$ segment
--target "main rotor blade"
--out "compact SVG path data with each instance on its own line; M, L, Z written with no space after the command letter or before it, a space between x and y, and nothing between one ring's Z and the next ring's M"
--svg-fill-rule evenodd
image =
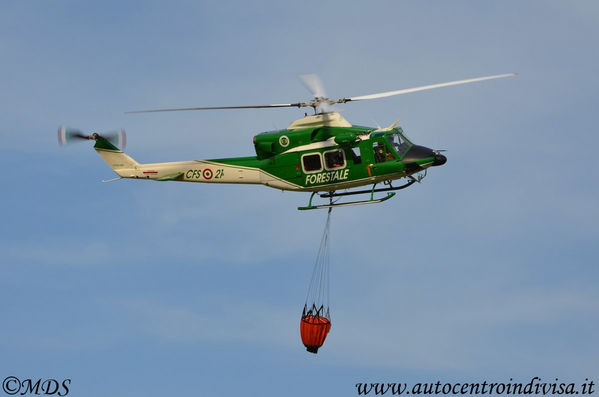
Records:
M423 86L418 87L386 92L340 99L339 102L343 103L351 101L374 99L386 97L408 93L444 87L470 83L481 81L501 78L514 76L518 73L509 73L507 74L496 75L462 80Z
M326 98L326 94L322 83L319 77L315 74L303 74L298 76L307 89L312 93L314 97L319 98Z
M156 109L150 110L142 110L124 112L127 114L138 113L166 112L179 111L202 110L232 109L242 109L265 108L299 107L308 106L304 103L296 103L294 104L280 104L258 105L236 106L212 107L203 107L181 108Z
M308 102L302 102L285 104L251 105L237 106L205 107L175 108L128 111L125 114L184 111L201 110L236 109L278 108L289 107L313 107L317 112L320 111L326 113L334 111L331 105L346 102L381 98L408 93L456 85L514 76L518 73L505 74L475 78L423 86L412 88L360 96L331 100L327 98L322 83L316 74L307 74L299 76L306 87L311 91L315 98Z
M303 74L298 76L307 89L313 94L314 98L308 105L314 108L317 113L330 113L335 111L333 104L335 102L328 99L321 80L316 74Z

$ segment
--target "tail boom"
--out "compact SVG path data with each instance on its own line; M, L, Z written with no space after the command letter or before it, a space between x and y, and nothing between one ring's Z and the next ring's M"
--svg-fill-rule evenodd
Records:
M97 136L94 148L120 178L143 179L161 181L174 181L208 183L260 184L283 190L302 190L299 186L272 175L261 169L256 162L260 161L254 158L240 158L216 160L205 160L141 164L107 141Z

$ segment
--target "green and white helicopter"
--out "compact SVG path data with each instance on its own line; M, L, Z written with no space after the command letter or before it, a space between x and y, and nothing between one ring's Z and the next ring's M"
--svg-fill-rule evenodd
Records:
M62 127L58 131L59 143L65 143L74 139L86 139L95 141L94 149L98 152L119 177L109 181L125 178L170 181L210 183L260 184L277 189L312 193L307 206L297 208L304 210L377 203L387 200L395 195L395 190L399 190L421 181L429 167L444 165L448 159L439 151L412 143L397 124L399 120L384 129L352 125L337 112L333 111L334 104L381 98L407 93L512 76L517 73L510 73L428 85L406 89L332 100L326 97L320 81L316 75L300 75L301 80L315 97L308 102L261 105L161 109L127 112L138 113L222 109L252 109L257 108L312 107L315 114L293 121L286 129L264 132L253 137L256 156L190 161L155 163L139 163L118 148L124 144L124 133L101 135L95 133L87 135L78 130ZM360 201L338 202L336 197L368 193L368 198ZM329 201L316 206L312 203L316 193ZM405 183L399 186L393 186L392 181L405 178ZM367 189L353 189L369 185L373 186ZM375 193L386 193L375 199Z

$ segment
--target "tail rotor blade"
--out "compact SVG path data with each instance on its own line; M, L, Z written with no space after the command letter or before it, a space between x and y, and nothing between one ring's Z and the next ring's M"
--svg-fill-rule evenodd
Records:
M126 146L126 135L125 130L121 129L120 130L114 131L109 132L104 134L101 134L101 137L107 140L116 146L120 148L125 148Z
M60 126L58 130L58 141L60 145L64 145L68 143L72 143L73 141L80 140L85 140L92 139L91 137L85 134L81 131L77 129L69 128L64 126Z
M61 146L83 140L95 140L100 137L110 142L120 148L124 148L126 145L126 132L122 129L101 134L93 134L89 135L84 133L81 130L62 126L58 130L58 141Z

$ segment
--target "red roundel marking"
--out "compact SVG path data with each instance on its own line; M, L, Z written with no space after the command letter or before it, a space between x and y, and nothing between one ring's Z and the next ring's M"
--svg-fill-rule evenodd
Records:
M211 169L207 168L208 169L204 169L202 173L203 177L208 180L212 178L213 177L213 173L212 173Z

